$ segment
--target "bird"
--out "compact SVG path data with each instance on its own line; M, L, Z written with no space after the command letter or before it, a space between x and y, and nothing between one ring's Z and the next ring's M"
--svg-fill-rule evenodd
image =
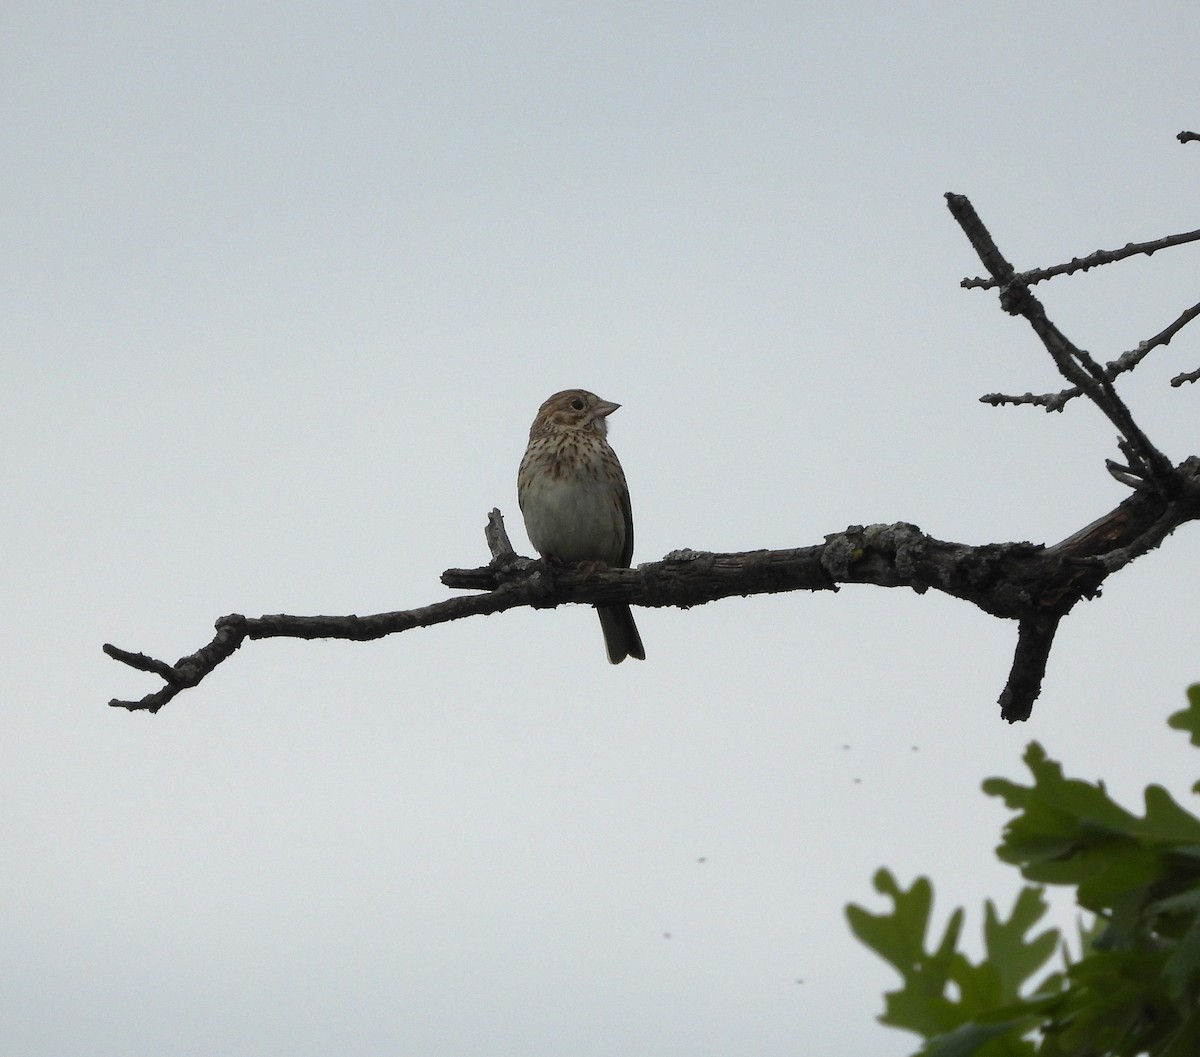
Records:
M629 492L621 464L607 441L607 418L621 406L581 389L570 389L553 394L540 407L530 429L528 445L518 470L518 498L530 542L547 563L598 563L619 568L630 567L635 540ZM644 649L629 606L625 604L596 605L610 663L618 664L628 657L645 660Z

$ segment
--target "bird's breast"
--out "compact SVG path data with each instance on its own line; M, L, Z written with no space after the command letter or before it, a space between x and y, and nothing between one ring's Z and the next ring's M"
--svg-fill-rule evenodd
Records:
M620 488L602 473L594 461L576 458L557 458L531 444L519 474L519 497L527 532L531 542L541 555L567 562L598 560L612 565L620 561L625 539L624 516L620 500Z

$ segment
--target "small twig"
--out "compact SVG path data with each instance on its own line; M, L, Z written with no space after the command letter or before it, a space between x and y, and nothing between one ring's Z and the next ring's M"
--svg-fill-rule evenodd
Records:
M978 401L992 406L1021 405L1042 406L1049 412L1061 412L1068 401L1082 394L1082 389L1072 388L1058 393L1035 394L1028 392L1020 395L1012 394L992 393L981 396Z
M1186 310L1166 328L1151 338L1139 343L1134 349L1127 351L1105 365L1104 371L1109 381L1132 370L1156 347L1168 345L1174 336L1186 325L1200 315L1200 302ZM1061 411L1069 401L1083 394L1083 389L1072 387L1059 392L1036 395L1029 393L1019 396L995 393L982 396L979 401L995 406L1026 404L1045 407L1047 411ZM1182 383L1177 379L1192 380L1181 375L1171 381L1172 386Z
M246 618L236 614L220 618L216 623L217 633L210 643L193 654L180 658L173 666L140 653L135 654L106 643L102 648L106 654L139 670L153 672L164 679L165 687L135 702L114 699L109 702L110 706L155 713L184 689L198 685L203 678L237 650L248 633Z
M489 513L488 522L485 532L485 539L494 561L498 560L505 561L516 557L515 552L507 533L501 512L498 508L493 508Z
M1200 141L1200 134L1189 131L1181 131L1176 138L1182 143L1186 143L1192 141Z
M1119 463L1111 459L1105 459L1105 468L1114 479L1130 488L1137 488L1145 483L1143 477L1128 466Z
M1166 346L1182 328L1200 315L1200 301L1181 313L1179 317L1156 335L1140 343L1135 349L1127 351L1107 366L1111 371L1111 378L1134 368L1147 353L1160 346Z
M300 616L283 614L249 618L236 613L216 621L217 634L209 645L171 665L106 644L103 649L109 656L128 664L130 656L139 659L133 666L140 670L153 671L167 681L167 687L138 701L114 699L108 703L114 707L155 712L183 688L196 685L239 647L243 641L281 637L307 639L339 639L365 642L421 627L427 627L462 618L499 612L520 605L537 605L540 600L538 584L534 582L515 586L503 585L490 593L459 597L415 609L364 616Z
M1014 273L1012 280L1028 286L1059 276L1087 270L1142 254L1149 256L1163 249L1200 240L1200 228L1193 231L1165 236L1158 239L1139 243L1128 243L1121 248L1109 250L1097 250L1087 256L1057 265ZM990 289L999 287L1003 283L994 277L963 278L959 284L966 289Z
M1065 379L1080 389L1110 420L1128 442L1136 465L1132 468L1166 493L1179 487L1172 464L1151 443L1134 421L1131 414L1104 371L1086 351L1078 348L1049 319L1041 302L1017 277L1012 265L1005 259L968 199L962 195L947 193L946 198L948 206L987 270L999 282L1001 307L1010 314L1020 315L1029 322Z
M176 674L174 666L150 657L141 653L134 653L121 649L110 644L104 644L103 649L108 656L138 670L156 674L169 682L174 682Z
M1193 371L1182 373L1173 377L1170 381L1171 387L1179 387L1187 383L1192 383L1200 380L1200 368Z
M1000 251L972 205L966 196L948 192L945 196L948 207L987 270L993 277L1007 283L1015 276L1015 270Z

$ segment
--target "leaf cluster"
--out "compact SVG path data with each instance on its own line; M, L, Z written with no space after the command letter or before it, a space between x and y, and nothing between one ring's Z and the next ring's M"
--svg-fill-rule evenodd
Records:
M905 891L886 869L876 873L875 888L892 902L892 910L877 915L852 904L846 911L854 935L899 971L903 986L885 996L883 1023L915 1032L924 1039L920 1057L1193 1057L1200 1052L1200 821L1157 784L1145 788L1143 816L1135 815L1112 800L1103 784L1064 777L1062 768L1034 741L1023 756L1033 780L1030 786L995 777L984 782L984 792L1001 798L1016 813L1006 826L996 854L1034 884L1022 888L1006 920L989 900L985 905L984 956L974 963L959 948L964 911L953 912L937 945L926 951L933 895L931 882L920 877ZM1089 923L1080 929L1078 957L1073 960L1060 932L1052 928L1030 935L1047 910L1042 884L1072 886ZM1192 744L1200 747L1200 684L1188 691L1188 707L1169 718L1169 726L1189 732ZM1058 950L1062 965L1036 979Z

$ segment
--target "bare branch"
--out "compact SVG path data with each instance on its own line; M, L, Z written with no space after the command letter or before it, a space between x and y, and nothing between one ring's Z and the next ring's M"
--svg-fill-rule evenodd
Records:
M937 540L909 523L850 527L811 547L722 554L682 550L634 569L593 568L594 563L555 567L515 554L498 508L491 511L484 534L492 560L485 567L445 570L441 580L448 587L481 592L407 610L363 616L229 615L217 621L211 642L173 664L106 644L104 652L125 665L162 678L164 686L136 701L113 699L110 706L155 713L186 688L197 685L247 640L277 637L368 640L449 621L521 607L551 608L568 603L690 607L728 597L796 591L837 590L842 583L908 588L920 594L932 588L971 603L992 616L1018 621L1018 639L1008 680L999 700L1002 717L1011 722L1027 719L1041 687L1058 624L1080 600L1097 597L1105 578L1158 546L1181 524L1200 519L1200 456L1174 466L1150 443L1113 387L1113 381L1200 314L1198 303L1160 333L1103 367L1069 340L1049 319L1028 284L1045 278L1200 238L1200 231L1096 254L1053 269L1015 273L965 195L946 194L947 204L992 278L963 284L999 289L1001 308L1028 321L1071 388L1056 394L984 397L988 403L1033 403L1056 411L1077 395L1087 396L1119 430L1118 445L1125 462L1106 461L1110 474L1134 491L1116 508L1053 547L1017 542L974 546ZM1198 371L1176 376L1173 386L1200 379ZM1181 142L1199 136L1181 132Z
M979 398L980 402L994 406L1017 405L1043 406L1047 411L1061 412L1068 400L1083 394L1081 389L1073 388L1059 393L1034 394L1030 392L1019 395L995 393L985 394Z
M1105 465L1106 469L1114 479L1130 488L1140 487L1144 482L1143 477L1128 466L1118 463L1111 459L1105 459Z
M1003 256L969 200L966 196L948 192L945 196L948 207L984 265L993 278L1002 279L1004 284L1011 282L1015 276L1015 269Z
M144 671L152 671L164 678L167 686L137 701L114 699L108 703L113 707L156 712L182 690L197 684L235 651L247 639L287 638L369 641L418 627L427 627L465 617L496 612L522 604L535 604L538 593L537 584L531 584L524 592L503 588L488 594L461 597L410 610L364 616L298 616L282 614L250 618L235 613L216 621L216 634L210 643L172 665L107 644L102 648L109 656Z
M1018 640L1008 681L1000 696L1001 718L1010 723L1027 720L1031 714L1033 705L1040 693L1050 652L1061 617L1057 614L1050 614L1042 617L1025 619L1019 623Z
M217 633L209 644L171 664L109 645L103 648L113 659L163 678L164 687L136 701L113 699L110 706L155 713L186 687L195 686L247 640L279 637L367 641L418 628L519 607L553 608L563 604L624 602L649 607L689 607L729 597L797 591L836 590L838 584L869 584L910 589L920 594L932 588L966 601L994 616L1021 621L1020 649L1004 700L1005 718L1027 718L1019 712L1036 697L1036 645L1079 600L1094 597L1106 577L1156 545L1180 524L1200 518L1200 457L1179 468L1188 486L1183 500L1167 503L1152 490L1142 488L1111 512L1053 548L1024 542L971 546L937 540L909 523L851 527L812 547L730 553L679 551L633 570L564 566L549 575L543 562L513 554L498 509L491 512L486 533L493 559L481 568L446 570L441 579L446 586L483 591L414 609L366 616L225 616L216 622Z
M1200 379L1200 368L1193 371L1182 373L1169 380L1172 387L1179 387L1187 383L1195 382Z
M1106 376L1110 382L1123 373L1133 370L1153 348L1167 345L1184 326L1200 315L1200 302L1186 310L1164 330L1106 364L1103 369ZM1059 392L1036 395L1027 393L1020 397L1002 394L988 394L980 398L981 402L995 406L1028 404L1045 407L1049 411L1061 411L1067 402L1083 394L1082 388L1072 387ZM1180 375L1170 381L1173 386L1181 384L1180 379L1189 380L1186 375Z
M1150 442L1135 422L1104 371L1087 352L1076 347L1049 319L1042 304L1028 288L1016 278L1016 272L1001 253L966 196L949 193L945 196L948 206L990 274L999 282L1001 307L1010 314L1022 316L1029 322L1065 379L1081 390L1115 425L1128 445L1126 453L1135 464L1131 469L1166 493L1180 487L1172 464Z
M494 560L508 560L516 557L515 552L507 533L501 512L498 508L493 508L489 514L487 526L485 530L485 538L492 556Z
M1029 286L1057 276L1084 271L1142 254L1150 256L1159 250L1200 240L1200 229L1194 231L1165 236L1158 239L1139 243L1128 243L1123 247L1111 250L1097 250L1083 258L1074 258L1070 261L1058 265L1015 273L1011 280ZM969 289L993 289L1003 284L996 278L975 277L961 279L960 286Z

